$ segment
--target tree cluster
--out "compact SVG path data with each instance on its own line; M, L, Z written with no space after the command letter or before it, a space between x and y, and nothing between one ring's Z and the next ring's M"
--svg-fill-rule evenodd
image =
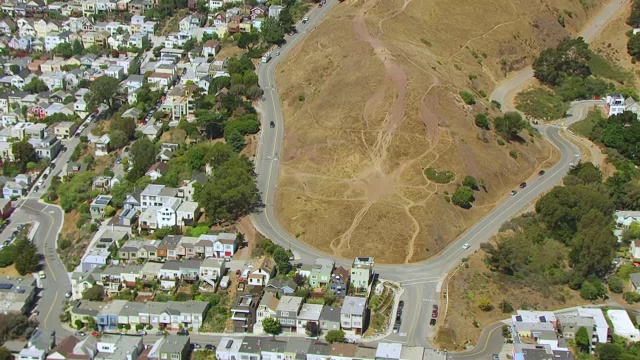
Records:
M554 88L564 101L587 99L597 96L601 96L612 89L612 85L600 79L591 76L592 73L588 63L592 55L588 45L582 37L574 39L566 38L555 48L550 48L543 50L533 63L534 75L540 82Z
M525 128L527 124L526 122L518 112L506 112L501 116L497 117L493 120L494 126L495 131L506 140L511 140L516 138L521 130Z
M37 322L30 320L25 315L13 313L5 314L0 313L0 342L4 343L6 340L24 339L28 339L37 327Z
M600 280L611 268L618 241L613 234L613 222L612 217L615 207L599 178L599 170L589 163L581 164L572 169L565 179L566 186L557 186L537 201L535 215L530 214L516 219L506 225L514 231L496 245L486 243L482 246L487 254L486 262L490 268L507 276L525 280L533 288L544 289L551 284L567 284L576 289L584 287L583 292L585 298L601 297L606 291Z
M99 194L97 191L92 189L93 178L96 174L90 171L83 172L80 172L73 175L66 181L58 186L57 193L60 200L60 205L65 212L71 211L73 209L81 210L80 209L81 204L85 203Z
M32 273L37 272L39 268L39 257L36 246L30 241L25 237L21 237L13 244L15 247L15 257L14 262L16 270L20 275L26 275Z

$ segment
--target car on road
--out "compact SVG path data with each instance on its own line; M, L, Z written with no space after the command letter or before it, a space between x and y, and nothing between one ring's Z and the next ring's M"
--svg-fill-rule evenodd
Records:
M40 279L45 279L46 277L46 276L45 272L41 270L41 271L38 272L38 275Z
M200 344L196 343L191 343L192 350L193 349L200 349L203 347Z
M275 123L272 121L270 121L270 128L275 128Z
M393 333L395 334L399 332L400 328L400 326L398 325L394 325L393 329Z
M83 331L77 331L73 334L76 336L80 336L82 337L86 336L86 333Z
M34 192L38 192L40 189L40 187L36 185L34 188Z
M322 3L321 3L317 6L321 8L323 5Z
M510 193L511 196L512 194L512 196L517 194L517 191L516 190L512 190Z
M545 174L545 170L540 170L538 173L539 176L543 176Z
M436 324L437 320L434 318L433 317L430 321L430 325L433 326Z
M208 350L215 351L216 347L214 345L208 344L206 346L205 344L205 349Z
M574 166L574 164L575 163L571 162L570 161L569 166Z
M69 290L68 292L65 293L65 298L71 298L72 294Z
M462 245L464 246L462 246L464 250L466 250L470 248L470 244L466 243L464 244Z
M527 184L526 182L522 182L519 186L522 190L524 188L528 185Z
M435 310L435 308L432 312L432 318L434 318L434 319L438 317L438 310Z
M33 310L31 314L32 314L32 316L36 317L40 314L39 310Z
M399 301L398 305L398 309L403 309L405 303L403 302L405 301L400 300L402 301Z
M122 162L122 158L120 157L119 156L116 160L116 164L121 164Z
M500 360L500 358L498 354L493 354L492 359L493 360Z
M148 334L147 333L145 330L140 330L137 332L137 335L143 336Z
M432 306L433 310L437 310L436 311L439 309L438 305L433 304L435 305Z
M308 16L306 16L302 19L302 23L305 24L307 23L309 19Z
M189 334L189 332L185 329L180 329L177 333L177 335L186 336L190 335Z
M154 335L158 336L162 336L166 335L166 332L164 331L159 331Z
M280 51L276 51L275 54L277 56L281 55L280 54Z
M55 163L51 163L49 167L51 169L55 169L56 165Z

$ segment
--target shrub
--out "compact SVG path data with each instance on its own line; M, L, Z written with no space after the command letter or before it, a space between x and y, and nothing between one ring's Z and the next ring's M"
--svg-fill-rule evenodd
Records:
M304 95L300 95L299 94L298 99L300 102L305 101L305 97Z
M493 310L493 306L491 303L490 299L486 298L487 297L483 297L478 300L478 307L483 311L487 312Z
M514 311L512 304L511 304L505 300L503 300L500 304L501 311L504 313L510 313Z
M483 113L481 113L476 115L475 120L475 125L483 129L488 130L490 129L490 124L489 119L487 115Z
M478 190L479 189L478 185L478 181L472 176L469 175L465 177L462 183L464 187L465 186L468 187L474 190Z
M624 284L623 280L619 277L615 275L612 275L608 280L609 290L615 293L622 293L624 290Z
M465 104L469 105L473 105L476 103L475 96L472 94L466 91L460 91L460 93L459 93Z
M499 110L501 109L501 103L495 100L492 100L491 103L492 107L493 107Z
M456 205L463 208L467 209L471 207L471 204L474 200L474 196L473 189L467 186L461 186L456 189L452 196L452 202Z
M497 139L497 141L498 145L503 146L505 145L505 142L501 139Z
M518 152L517 150L513 150L509 152L509 154L512 158L517 159L518 157Z
M435 182L439 184L446 184L450 182L455 178L455 174L449 171L438 171L433 168L430 167L425 170L426 177L431 181Z
M624 300L628 303L631 304L635 303L640 302L640 294L639 294L635 292L625 292L623 295Z

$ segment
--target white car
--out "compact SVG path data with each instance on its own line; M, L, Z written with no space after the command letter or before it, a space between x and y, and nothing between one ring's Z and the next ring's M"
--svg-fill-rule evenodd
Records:
M461 247L466 250L470 248L470 244L466 243Z

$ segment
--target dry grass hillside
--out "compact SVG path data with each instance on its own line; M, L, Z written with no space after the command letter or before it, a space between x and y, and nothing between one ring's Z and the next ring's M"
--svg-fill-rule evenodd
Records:
M415 262L432 256L491 209L509 190L537 169L550 166L556 158L555 150L544 141L523 132L523 141L500 146L494 133L481 131L474 124L474 116L489 107L486 96L505 75L528 65L540 49L552 45L582 26L601 4L599 0L538 0L446 1L348 0L337 6L277 70L277 82L282 97L286 132L277 200L279 219L290 232L309 244L341 256L374 255L377 261L391 263ZM488 192L476 192L476 200L471 210L458 208L445 200L445 192L451 193L467 174L486 181ZM433 183L423 173L427 167L454 172L456 179L445 185ZM474 106L465 105L459 95L460 91L473 92L478 99ZM560 13L564 13L565 29L557 21Z

